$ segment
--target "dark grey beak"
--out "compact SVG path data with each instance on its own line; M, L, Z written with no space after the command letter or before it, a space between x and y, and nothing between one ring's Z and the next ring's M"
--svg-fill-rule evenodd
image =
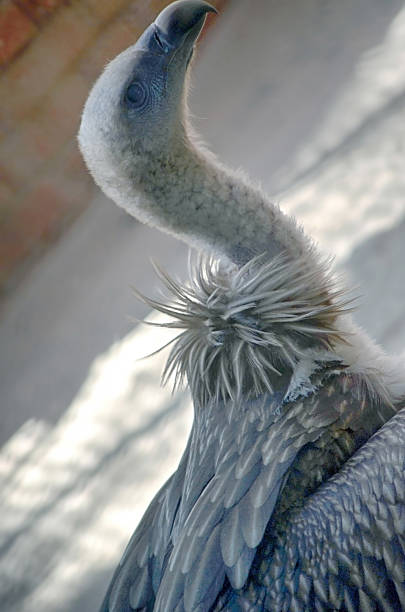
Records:
M165 8L156 19L154 24L157 29L158 35L163 45L167 46L167 51L180 46L184 43L185 39L190 36L193 42L196 40L204 24L206 14L210 12L217 13L218 11L209 3L202 0L178 0Z

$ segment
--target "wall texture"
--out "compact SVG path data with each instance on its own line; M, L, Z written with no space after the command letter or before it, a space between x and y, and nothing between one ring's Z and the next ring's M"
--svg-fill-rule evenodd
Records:
M85 171L76 143L76 135L82 107L90 87L104 65L120 51L131 44L169 1L162 0L0 0L0 268L0 293L11 288L35 256L42 252L86 206L94 189L92 181ZM213 2L220 9L227 0L217 0Z

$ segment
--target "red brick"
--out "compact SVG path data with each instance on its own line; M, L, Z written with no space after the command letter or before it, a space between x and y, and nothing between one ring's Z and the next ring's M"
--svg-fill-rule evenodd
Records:
M6 109L2 112L10 119L18 121L25 117L39 102L55 83L56 80L78 56L90 42L98 28L98 23L79 2L71 6L57 12L55 16L34 40L26 52L10 65L9 69L0 81L0 100L6 100Z
M88 6L90 11L100 19L100 21L105 21L110 20L114 17L124 8L134 0L114 0L116 1L108 0L85 0L86 5Z
M153 19L162 11L164 7L170 4L171 0L150 0L149 5L153 14Z
M95 185L93 180L84 162L78 147L77 140L73 139L65 148L58 160L58 173L57 180L59 187L69 194L73 201L77 202L78 207L85 208L90 201L93 195L98 189Z
M8 189L11 193L12 189L12 180L10 175L5 166L0 164L0 186L4 188L4 190ZM0 198L0 205L2 201Z
M91 179L86 165L80 152L78 146L76 139L75 138L74 145L71 149L66 156L65 160L65 171L67 177L71 177L77 181L79 180L87 182L88 177L90 181L93 186L93 179Z
M67 138L66 134L62 134L55 125L48 123L44 126L39 123L25 123L22 130L12 135L4 144L0 151L0 162L7 172L10 178L10 182L13 188L17 192L24 191L42 170L44 166L52 161L66 142Z
M48 123L42 126L40 122L26 122L21 124L21 129L10 134L8 138L3 141L0 150L0 163L6 170L9 176L14 189L20 191L26 188L29 182L36 176L42 165L55 155L63 144L60 140L60 134L54 125Z
M0 5L0 66L10 61L31 39L37 31L35 26L29 18L23 13L19 7L9 0L5 0Z
M68 4L70 0L14 0L17 5L36 23L39 24L43 23L57 8L64 4Z
M0 167L0 224L7 218L11 209L13 198L16 196L11 187L7 182L3 180L2 171Z
M14 271L31 256L36 254L57 237L67 223L77 216L80 211L85 207L89 199L88 195L89 189L85 182L78 188L69 191L61 185L61 177L55 177L53 170L48 177L41 177L32 190L22 201L13 215L4 223L0 224L0 289L7 281Z
M22 229L20 231L27 243L32 243L37 240L46 239L58 223L62 215L69 210L70 202L69 198L56 187L46 180L40 182L33 190L25 200L14 220L14 225Z
M78 70L87 80L89 87L99 75L105 64L130 45L135 43L145 27L145 20L137 23L127 17L127 13L123 12L120 16L101 31L98 37L83 57L78 65Z
M154 20L164 7L170 4L171 0L159 0L161 1L137 2L130 4L125 12L124 18L133 23L136 28L138 33L142 33L146 27L148 27Z
M63 149L59 155L57 160L53 167L48 170L48 180L64 193L68 194L72 206L81 209L85 208L89 202L93 193L96 189L93 181L85 166L78 148L77 140L74 137Z
M18 129L3 138L0 147L0 163L8 174L10 183L15 190L21 190L32 180L45 164L53 160L58 153L77 133L80 121L81 111L88 93L89 85L80 74L69 74L60 84L51 95L44 99L41 109L31 120L21 122Z
M46 121L57 127L57 131L61 134L61 140L66 140L71 136L76 134L78 130L80 122L81 112L89 92L89 84L80 73L70 73L62 80L49 97L44 100L41 112L42 123Z

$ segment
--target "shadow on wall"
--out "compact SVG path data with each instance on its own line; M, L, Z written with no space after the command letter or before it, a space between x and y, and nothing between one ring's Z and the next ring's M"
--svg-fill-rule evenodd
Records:
M7 303L0 319L0 347L7 347L7 353L0 361L0 386L2 390L0 440L0 446L29 418L45 419L49 423L56 423L73 401L85 379L93 360L132 329L134 318L142 319L148 312L148 308L135 297L131 288L135 286L148 295L155 295L156 278L150 260L151 256L163 263L172 274L186 269L187 249L172 238L142 226L100 195L61 239L32 270L30 276Z
M80 392L59 424L53 429L40 422L29 421L0 452L0 513L2 518L0 528L0 609L10 612L30 612L34 609L56 612L97 609L107 585L112 566L116 564L131 533L148 504L170 472L174 471L188 435L191 415L188 394L178 393L170 400L166 390L159 388L159 378L168 350L149 359L141 359L174 335L173 331L137 328L123 340L112 347L94 363Z

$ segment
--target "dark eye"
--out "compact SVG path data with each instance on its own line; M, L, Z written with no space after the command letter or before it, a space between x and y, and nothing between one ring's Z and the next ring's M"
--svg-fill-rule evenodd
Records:
M144 86L138 82L134 82L127 88L126 95L127 100L136 108L141 108L144 104L146 100L146 92Z

